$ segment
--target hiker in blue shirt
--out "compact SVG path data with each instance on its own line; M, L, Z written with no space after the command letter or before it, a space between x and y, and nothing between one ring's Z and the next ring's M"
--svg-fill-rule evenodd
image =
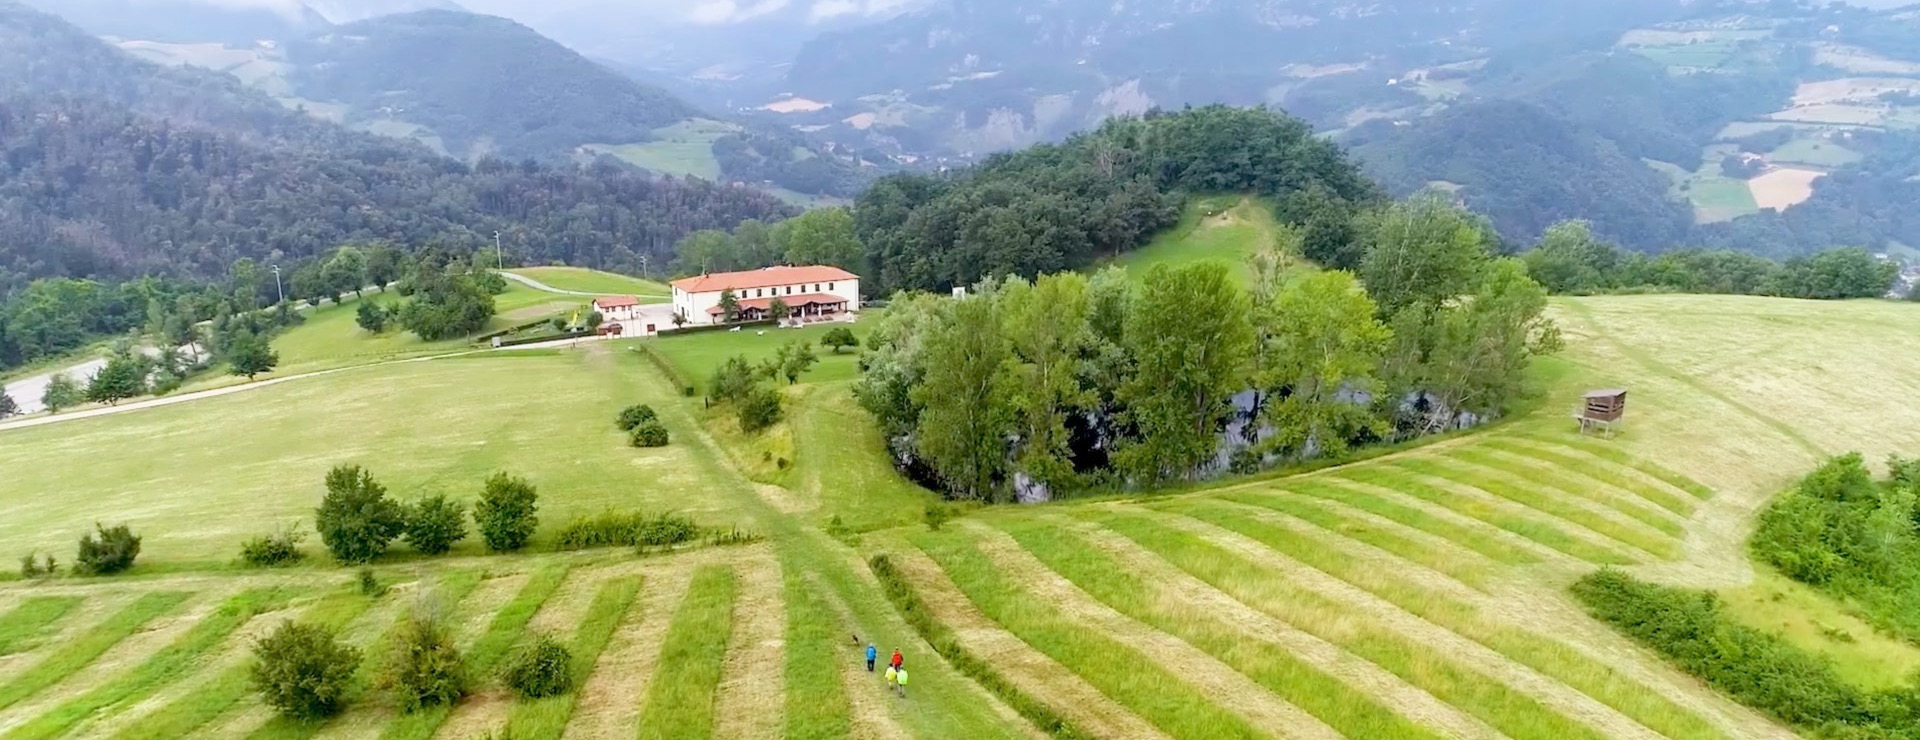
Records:
M870 643L865 650L866 665L869 672L874 672L877 659L877 649L874 645Z

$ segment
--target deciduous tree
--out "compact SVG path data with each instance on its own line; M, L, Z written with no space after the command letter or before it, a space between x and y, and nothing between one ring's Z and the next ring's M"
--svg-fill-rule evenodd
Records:
M1301 455L1310 451L1334 458L1347 452L1351 439L1364 432L1384 433L1367 400L1379 390L1376 375L1392 334L1376 317L1377 307L1348 272L1326 271L1299 276L1289 282L1271 302L1255 308L1264 339L1257 351L1262 359L1254 381L1266 397L1260 418L1271 433L1264 447L1286 455Z
M227 349L231 375L244 376L253 381L258 374L272 371L277 365L279 358L265 337L251 332L244 332L232 341Z
M488 479L473 512L477 527L489 549L495 552L510 552L519 550L526 546L537 527L538 494L536 488L527 480L499 472Z
M388 498L386 488L375 480L369 472L357 466L341 465L330 470L325 479L326 493L315 513L315 525L323 542L337 561L343 564L360 564L370 562L383 553L391 542L406 531L406 511L402 505Z
M49 380L43 392L42 404L50 412L55 413L82 403L85 399L85 393L70 376L64 373L56 373Z
M1056 491L1072 479L1067 416L1092 403L1094 397L1080 382L1079 372L1082 358L1092 344L1087 278L1074 272L1043 276L1031 285L1021 280L1010 280L998 293L1002 326L1009 343L1011 376L1006 386L1021 440L1016 466L1026 475Z
M1425 194L1392 206L1372 216L1364 228L1368 246L1359 275L1383 316L1391 316L1410 305L1439 306L1474 289L1481 267L1490 258L1491 230L1484 222L1436 194Z
M120 401L141 395L147 391L147 377L151 369L147 359L130 350L124 350L114 354L103 368L96 372L87 386L86 397L88 401L113 405Z
M831 328L822 338L821 345L831 348L835 355L847 349L860 347L860 341L850 328L843 326Z
M955 301L946 307L924 341L924 379L911 390L912 402L921 409L915 441L918 452L930 463L953 496L977 500L996 499L1005 479L1007 463L1007 438L1013 427L1004 371L1009 354L993 297L981 295Z
M1134 477L1146 483L1199 475L1216 454L1219 434L1231 412L1230 398L1248 386L1247 372L1254 341L1247 294L1233 282L1225 264L1201 263L1182 267L1156 266L1144 279L1126 320L1125 339L1135 372L1118 391L1129 421L1138 429L1138 438L1127 442L1117 453L1117 462Z

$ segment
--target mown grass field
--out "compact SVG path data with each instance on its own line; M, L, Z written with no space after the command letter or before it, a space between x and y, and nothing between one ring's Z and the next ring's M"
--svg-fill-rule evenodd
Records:
M558 290L609 295L628 295L644 297L670 297L671 289L664 283L630 276L583 268L549 266L514 268L506 271L524 276Z
M1918 663L1916 649L1865 632L1837 606L1752 568L1743 545L1751 512L1827 453L1857 448L1874 458L1920 446L1901 399L1920 394L1918 306L1879 302L1823 303L1735 297L1637 296L1556 300L1568 351L1537 374L1543 399L1529 415L1482 431L1311 474L1234 480L1189 493L971 511L934 533L916 521L930 495L898 477L845 379L817 377L787 390L786 469L763 467L753 440L727 433L723 414L681 397L628 343L598 343L578 350L495 353L358 369L193 403L1 433L0 554L47 548L68 560L73 536L96 520L128 520L147 536L140 566L129 577L0 583L0 738L468 738L511 727L515 738L983 738L1044 736L1029 710L1039 706L1091 738L1430 738L1738 740L1793 737L1777 723L1730 703L1583 614L1562 590L1575 577L1608 564L1668 582L1721 589L1746 621L1834 655L1862 685L1889 685ZM353 572L317 562L288 571L237 571L227 564L240 539L311 513L322 471L339 461L367 464L402 499L439 491L470 499L487 472L505 468L541 486L543 535L572 515L610 508L679 511L765 535L764 543L641 556L617 550L484 557L470 541L444 561L420 560L401 546L376 569L391 591L371 599L352 587ZM381 651L374 650L344 715L316 725L277 720L246 690L247 642L287 617L318 621L360 646L377 647L420 593L450 605L457 641L476 667L487 669L530 634L553 634L575 648L576 692L534 703L515 700L484 672L458 707L402 716L374 685ZM886 553L942 637L1000 678L986 688L922 642L861 561ZM799 332L718 333L658 341L674 362L707 368L735 352L770 352ZM1619 384L1631 389L1627 427L1614 438L1580 437L1565 416L1582 389ZM654 403L675 439L665 450L627 449L610 422L617 407ZM890 695L857 661L865 642L905 650L914 681L908 699ZM837 539L823 531L836 514L848 527Z
M698 118L654 130L652 140L641 143L611 144L588 144L585 150L612 155L637 166L663 174L678 176L691 176L714 181L720 174L720 167L712 152L712 142L738 129L731 124Z
M404 299L393 293L369 292L357 299L348 294L342 303L329 305L305 313L305 321L274 338L272 345L281 358L276 374L287 374L455 351L469 347L467 337L428 342L400 327L392 326L377 335L360 328L357 323L358 300L371 300L389 308ZM502 329L551 315L565 314L585 306L589 299L540 291L511 282L508 291L495 297L497 316L489 323L488 330Z
M750 326L737 331L711 331L643 340L630 340L621 344L645 342L665 357L695 386L704 391L714 371L732 357L742 356L755 363L774 357L780 349L796 341L802 341L812 347L819 361L800 380L807 383L847 381L858 377L858 349L852 349L836 354L829 348L820 345L821 339L834 328L849 328L864 343L868 332L879 318L878 311L868 310L854 323L822 323L796 329L765 326Z
M1270 204L1255 199L1229 195L1200 198L1189 204L1179 224L1146 245L1122 255L1110 262L1135 274L1143 274L1154 266L1164 264L1177 266L1206 260L1230 264L1239 280L1250 280L1252 275L1247 266L1247 257L1272 242L1277 224Z

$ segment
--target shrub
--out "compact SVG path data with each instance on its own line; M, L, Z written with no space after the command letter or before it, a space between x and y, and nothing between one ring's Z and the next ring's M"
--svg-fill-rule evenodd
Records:
M557 542L560 549L580 549L610 547L664 547L699 539L701 529L692 520L681 516L666 513L653 518L641 513L626 513L606 512L593 517L578 518L568 523L558 535Z
M501 671L502 682L522 699L536 699L564 694L573 687L572 655L566 647L549 635L541 635L538 639L520 649L506 662Z
M642 404L629 407L621 411L617 419L617 427L623 431L630 431L646 422L657 420L657 412L649 405Z
M435 605L428 602L417 605L405 623L396 633L386 671L380 682L381 687L388 691L403 712L411 713L427 707L452 704L466 693L466 675L464 658L455 646L445 619Z
M497 552L517 551L526 545L537 526L537 490L527 481L502 472L494 475L487 480L479 501L474 508L474 519L483 539L490 550Z
M409 509L404 536L409 544L419 552L429 555L441 555L449 551L453 545L466 537L464 505L459 502L450 500L442 494L419 501Z
M783 415L781 394L777 391L766 387L754 386L738 403L737 415L742 429L748 433L756 433L766 430L779 422Z
M325 480L327 492L316 512L316 527L324 543L337 561L344 564L360 564L372 561L384 552L391 542L405 531L406 523L404 507L387 498L385 487L375 481L368 472L357 466L338 466L329 471Z
M121 572L131 567L140 550L141 538L133 534L127 526L123 524L110 529L96 523L97 538L92 534L84 535L80 542L76 563L76 572L86 575L107 575Z
M939 531L945 523L953 517L953 510L947 505L940 503L930 503L925 508L923 515L923 520L930 531Z
M256 642L254 648L255 661L251 674L254 688L262 694L264 702L284 716L295 719L316 719L330 716L338 712L362 656L358 650L338 642L330 631L321 626L287 621L269 636Z
M363 595L376 597L385 593L385 587L378 579L372 568L363 568L358 572L357 583Z
M241 558L244 563L256 567L275 567L294 564L303 559L304 553L299 549L299 545L304 539L305 533L297 529L290 527L275 534L262 536L243 542Z
M632 446L640 448L655 448L667 446L670 439L668 431L663 425L656 420L648 420L632 428L630 439Z
M35 579L42 575L37 555L30 553L21 558L21 563L20 572L22 577L26 579Z

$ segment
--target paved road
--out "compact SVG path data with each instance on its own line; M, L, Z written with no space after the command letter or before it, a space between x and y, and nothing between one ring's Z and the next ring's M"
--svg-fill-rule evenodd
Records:
M526 276L511 272L500 272L502 276L507 279L537 290L558 294L588 297L600 297L614 295L628 295L617 293L596 293L564 290L558 289ZM655 294L648 297L660 297Z

